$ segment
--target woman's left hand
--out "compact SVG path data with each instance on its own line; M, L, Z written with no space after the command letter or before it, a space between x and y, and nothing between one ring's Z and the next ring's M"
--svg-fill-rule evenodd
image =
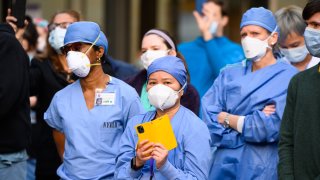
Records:
M167 160L168 152L168 150L161 144L157 143L154 145L154 149L152 153L152 157L156 162L156 168L159 169L164 165Z

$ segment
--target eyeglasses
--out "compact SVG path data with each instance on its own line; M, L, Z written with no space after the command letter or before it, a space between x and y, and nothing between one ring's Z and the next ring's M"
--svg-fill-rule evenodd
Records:
M49 32L50 31L51 31L55 29L57 27L59 27L65 29L71 24L74 22L63 22L61 23L52 23L48 25Z
M65 47L61 47L61 51L64 55L68 55L66 54L70 51L74 51L83 52L82 50L84 49L84 45L91 45L91 44L79 42L75 43L74 43L64 46Z

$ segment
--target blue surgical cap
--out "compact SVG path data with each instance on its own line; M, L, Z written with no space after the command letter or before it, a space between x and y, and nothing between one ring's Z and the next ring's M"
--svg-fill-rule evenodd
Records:
M108 48L108 42L106 37L102 31L101 31L99 26L97 23L86 21L82 21L78 22L75 22L68 26L66 34L64 40L64 46L72 43L79 42L93 44L97 38L99 38L95 44L97 46L102 46L104 49L104 54L107 54Z
M186 83L187 79L187 75L185 67L182 61L182 60L175 56L164 56L153 61L147 70L147 75L148 79L151 74L158 71L163 71L168 73L172 75L180 84L182 86Z
M258 7L260 8L252 8L248 10L243 14L240 26L240 30L241 29L245 26L250 25L256 25L264 28L270 32L273 32L277 27L276 19L271 11L262 7Z

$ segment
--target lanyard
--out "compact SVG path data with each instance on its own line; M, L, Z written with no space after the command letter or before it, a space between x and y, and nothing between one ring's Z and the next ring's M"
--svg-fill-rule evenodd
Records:
M150 162L150 180L152 180L154 176L154 168L153 170L154 166L154 159L151 159Z

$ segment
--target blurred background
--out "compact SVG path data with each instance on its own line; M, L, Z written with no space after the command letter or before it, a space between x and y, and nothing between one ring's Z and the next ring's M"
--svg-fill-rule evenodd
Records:
M95 21L100 24L107 36L110 44L109 54L115 58L134 64L139 58L139 54L141 39L144 33L148 30L155 27L165 29L175 36L178 42L190 41L201 34L199 31L192 13L195 9L196 0L27 0L27 5L26 14L34 18L40 17L49 20L55 12L67 9L72 9L80 12L83 20ZM291 0L287 1L281 0L226 0L229 12L229 24L225 31L225 35L236 42L240 43L239 26L242 14L249 8L262 6L269 9L274 12L280 8L292 4L294 4L303 8L308 0ZM8 0L2 0L0 3L0 13L3 23L7 12L6 7L8 7Z

